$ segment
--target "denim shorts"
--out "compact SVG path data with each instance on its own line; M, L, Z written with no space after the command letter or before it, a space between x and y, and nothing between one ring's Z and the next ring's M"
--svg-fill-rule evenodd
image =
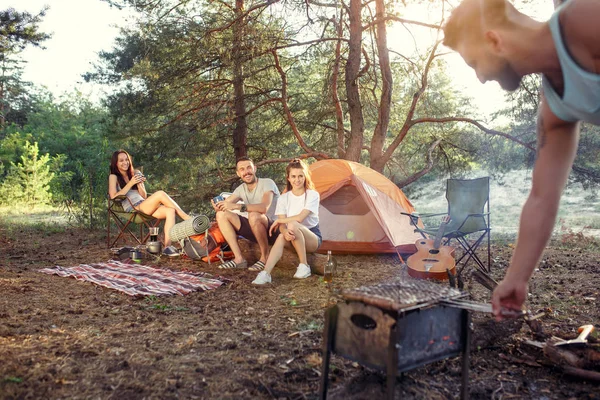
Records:
M321 246L322 242L322 235L319 228L319 225L314 226L316 227L308 228L308 229L315 234L318 238L318 245L317 249Z
M133 208L128 200L125 200L121 202L123 209L126 212L130 212L134 211L135 207L142 203L145 200L141 200L133 204Z

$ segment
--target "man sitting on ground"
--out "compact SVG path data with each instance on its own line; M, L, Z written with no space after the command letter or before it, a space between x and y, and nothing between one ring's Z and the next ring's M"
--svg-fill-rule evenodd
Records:
M268 236L269 228L273 222L275 209L280 193L274 181L267 178L260 178L256 176L256 167L251 159L243 157L236 162L236 173L243 183L234 190L233 194L223 201L217 203L211 202L216 212L216 218L219 228L228 244L234 254L234 259L219 265L220 269L247 268L247 262L244 258L237 240L238 235L258 244L260 249L260 259L248 270L257 271L262 271L269 254L269 246L275 242L279 232L274 232L273 236ZM231 211L236 210L248 213L248 218ZM243 204L237 204L239 200L243 200Z

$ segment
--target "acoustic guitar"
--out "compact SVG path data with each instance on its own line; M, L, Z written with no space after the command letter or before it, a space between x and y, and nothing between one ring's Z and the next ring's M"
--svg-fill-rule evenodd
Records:
M410 256L407 261L408 273L411 277L421 279L426 279L449 280L449 274L455 275L455 262L454 255L455 249L450 246L440 246L446 226L450 220L449 216L443 217L439 228L434 240L428 239L421 239L416 241L417 252Z

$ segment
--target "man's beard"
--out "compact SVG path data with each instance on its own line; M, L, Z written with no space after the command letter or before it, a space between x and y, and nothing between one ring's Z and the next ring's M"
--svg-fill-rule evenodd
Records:
M244 180L247 184L252 184L256 182L256 175L254 174L250 174L252 175L246 175L244 176ZM247 176L251 176L252 177L251 181L247 182L246 181L246 179L249 177Z
M519 75L517 73L508 62L505 62L498 76L497 81L504 90L510 91L514 91L519 88L522 77Z

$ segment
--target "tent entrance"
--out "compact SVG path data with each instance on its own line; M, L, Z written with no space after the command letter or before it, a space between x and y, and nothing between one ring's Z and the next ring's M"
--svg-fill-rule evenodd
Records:
M373 247L394 249L375 216L354 185L348 185L339 189L321 202L319 217L320 221L319 225L323 235L330 246L339 241L346 251L361 252Z
M330 196L321 201L321 205L333 214L342 215L365 215L371 211L354 185L346 185L338 190Z

